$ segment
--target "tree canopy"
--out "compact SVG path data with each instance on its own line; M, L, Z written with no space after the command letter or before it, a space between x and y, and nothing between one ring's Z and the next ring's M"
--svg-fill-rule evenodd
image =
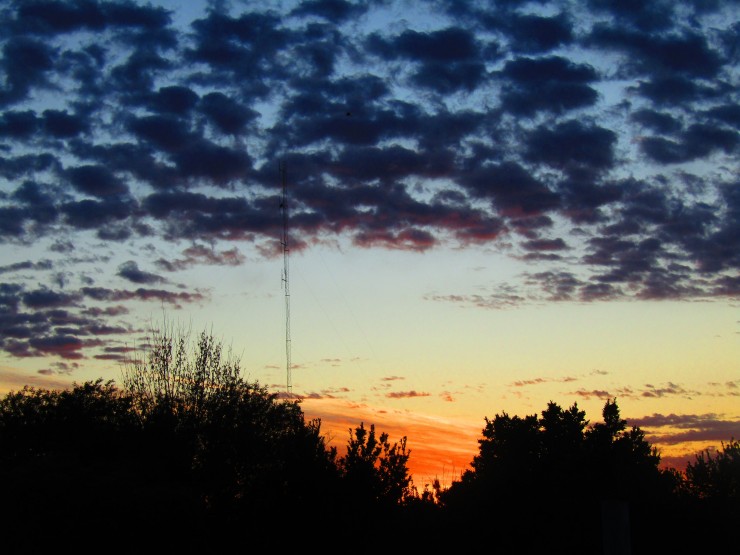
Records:
M733 439L716 451L703 451L682 473L659 468L660 454L646 439L643 431L622 418L616 399L605 401L600 422L590 423L576 403L565 409L551 400L541 413L522 416L501 413L486 419L470 468L448 487L418 493L407 468L410 454L405 436L395 443L372 424L350 428L345 452L328 446L318 419L306 421L297 399L282 399L259 384L243 379L239 363L205 330L192 341L190 335L166 329L150 337L147 350L124 366L122 385L99 379L58 391L27 387L0 398L0 478L4 485L3 522L16 532L5 544L10 553L56 547L61 537L71 545L106 545L114 525L124 530L119 546L133 551L148 533L162 549L215 550L235 543L244 547L276 537L283 548L318 544L322 527L331 526L331 537L359 553L379 550L379 544L360 540L375 531L390 553L413 536L418 550L477 549L482 540L503 552L532 553L567 545L570 553L605 552L608 541L631 541L636 553L685 547L683 540L671 543L664 533L678 526L693 537L715 536L740 517L740 442ZM29 542L38 526L44 527L47 546Z
M171 541L185 541L192 529L203 529L202 538L190 538L194 545L228 536L245 523L264 533L289 526L296 533L315 526L303 516L308 514L325 521L345 522L347 535L359 525L345 509L350 499L362 499L369 511L376 505L399 505L409 490L407 439L391 444L385 432L377 438L372 424L368 434L362 423L349 440L346 456L338 457L337 449L328 447L318 419L306 421L297 399L280 399L263 386L243 379L238 361L224 351L220 342L204 330L193 342L187 333L165 329L150 336L146 352L128 362L123 372L123 387L100 379L60 391L26 387L0 399L0 480L9 485L5 499L10 521L23 531L39 519L58 532L73 530L83 522L91 530L105 530L113 523L172 537Z

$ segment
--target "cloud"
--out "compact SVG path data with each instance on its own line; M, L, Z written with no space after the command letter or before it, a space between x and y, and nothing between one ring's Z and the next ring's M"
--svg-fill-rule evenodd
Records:
M158 267L171 272L183 270L196 265L234 266L238 266L244 263L246 259L244 255L236 247L218 252L214 248L196 244L185 249L182 253L184 257L172 260L168 260L161 258L154 262Z
M493 284L478 294L448 290L428 294L426 298L472 307L501 309L539 302L734 298L740 295L738 159L740 117L733 79L737 72L735 6L732 2L551 2L546 10L516 2L491 4L450 2L423 4L428 18L398 18L411 3L304 0L289 7L215 3L186 22L165 8L141 2L9 2L0 13L0 241L4 245L50 245L54 254L89 248L136 248L139 241L192 244L178 255L101 263L101 272L147 288L69 291L75 264L67 260L58 288L43 292L31 274L46 269L41 262L7 262L0 274L25 285L7 328L20 336L49 326L47 310L64 308L78 313L134 300L155 300L176 306L203 300L203 293L148 288L167 281L145 267L168 273L200 265L242 265L249 250L272 255L282 227L277 156L287 163L290 183L290 221L296 249L342 237L358 248L424 251L477 244L514 257L527 268L513 282ZM7 344L19 354L39 352L26 343ZM667 395L658 388L643 394ZM393 24L372 26L383 18Z
M0 266L0 274L17 272L21 270L27 270L42 271L51 270L53 267L53 263L51 260L45 259L37 262L29 261L25 261L2 266Z
M518 52L531 53L547 52L560 46L570 44L574 38L572 24L563 12L551 17L547 17L533 14L523 15L514 15L509 18L501 17L500 26L507 34L513 50Z
M160 276L140 270L137 263L131 260L120 265L118 269L117 275L125 279L130 282L138 284L151 284L165 282L166 280Z
M431 395L430 393L426 392L418 392L414 390L403 392L390 392L385 395L385 397L392 399L410 398L421 397L427 397Z
M540 377L526 380L518 380L507 384L511 387L519 388L542 384L555 382L558 383L567 383L577 381L579 379L571 376L565 376L563 377L544 378Z
M571 395L583 398L585 400L589 400L593 398L604 400L610 400L615 397L609 391L605 390L598 389L588 390L582 388L577 390L567 393L567 395Z
M499 285L495 291L487 295L479 294L424 294L423 299L432 301L451 302L464 307L470 306L497 310L515 307L525 303L527 298L516 293L513 287L505 285Z
M584 125L581 121L569 120L558 124L553 128L538 127L527 139L527 149L526 156L529 161L540 162L552 167L567 171L572 167L584 167L600 172L606 171L614 165L614 155L613 148L617 141L617 136L613 131L594 125Z
M558 114L595 104L598 97L597 92L588 84L597 80L597 73L592 67L582 64L576 64L562 57L553 56L539 59L524 57L520 57L506 63L500 75L505 80L502 97L502 106L504 110L520 116L533 116L539 112Z
M482 84L487 77L484 64L481 58L481 47L475 37L469 30L458 27L448 27L437 31L421 32L406 30L396 37L387 39L378 34L371 35L366 42L369 51L387 60L393 60L401 58L420 64L411 74L410 81L419 87L443 94L464 90L472 91Z
M716 414L708 413L699 415L695 414L667 414L655 413L651 415L629 420L630 425L639 426L647 431L651 441L667 445L673 445L687 442L728 441L733 438L740 438L740 421L724 419Z
M689 392L679 385L668 381L663 387L657 387L651 384L646 384L644 389L641 393L641 397L652 397L679 396L689 398L693 395L697 395L697 392Z
M537 385L542 383L546 383L548 380L541 378L538 378L530 380L520 380L513 382L508 385L515 387L522 387L532 385Z
M83 287L80 291L84 296L94 300L101 301L119 302L129 300L152 301L158 301L171 304L177 307L181 307L180 303L199 302L205 300L205 294L198 292L175 292L159 289L138 288L134 290L129 290L111 289L100 287Z
M661 35L653 34L639 30L598 24L594 27L590 39L597 47L613 49L626 53L629 61L624 64L624 68L631 74L649 74L655 71L658 75L672 73L699 78L711 78L719 72L723 64L722 55L708 44L706 36L690 31L682 31Z
M332 23L340 23L354 17L359 17L367 8L367 4L349 2L344 0L311 0L302 3L291 12L292 15L301 16L313 16L323 18Z

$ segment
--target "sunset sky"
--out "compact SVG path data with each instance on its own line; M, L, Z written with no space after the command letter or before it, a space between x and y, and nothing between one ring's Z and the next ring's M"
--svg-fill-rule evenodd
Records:
M596 423L606 400L616 398L624 418L645 430L666 463L680 466L696 452L740 437L740 94L740 5L736 0L440 1L373 0L136 2L9 0L0 7L0 393L32 386L63 387L100 377L120 381L122 362L146 342L147 330L167 323L196 333L208 329L240 358L245 377L284 395L287 387L280 163L285 163L288 194L289 266L292 388L308 418L321 417L323 429L342 450L352 426L373 424L394 442L407 435L415 483L456 478L473 458L486 416L539 414L549 401L578 406Z

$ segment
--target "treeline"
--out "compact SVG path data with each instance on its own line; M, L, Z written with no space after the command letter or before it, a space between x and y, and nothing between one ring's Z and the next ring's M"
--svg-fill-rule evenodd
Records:
M448 489L435 484L420 491L409 476L406 437L391 444L388 435L362 423L350 431L343 453L327 445L319 420L306 421L297 400L283 400L241 377L239 362L223 352L221 344L205 331L191 344L187 335L164 332L154 336L145 356L126 365L121 386L100 379L59 391L26 387L0 399L0 472L4 533L0 550L5 553L33 553L70 546L78 552L153 552L222 553L228 550L304 549L361 553L482 550L493 553L682 553L692 543L706 547L737 547L733 529L740 521L740 445L733 439L717 453L702 452L684 473L659 468L660 457L639 428L628 429L615 400L605 403L602 423L590 425L576 404L566 410L551 402L541 414L519 417L503 413L485 421L479 451L470 466Z

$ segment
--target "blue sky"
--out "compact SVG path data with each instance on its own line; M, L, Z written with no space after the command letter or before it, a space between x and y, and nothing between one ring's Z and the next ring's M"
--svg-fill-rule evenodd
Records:
M321 416L341 441L345 426L375 419L405 436L421 455L451 440L442 465L460 465L488 415L544 411L547 401L583 406L595 422L606 399L616 397L629 421L645 427L671 460L740 435L738 311L740 252L738 34L740 5L736 1L428 2L318 0L303 2L89 2L9 1L0 10L0 379L3 391L29 384L59 387L100 376L118 380L121 362L146 341L147 330L168 320L194 330L210 328L240 357L246 375L282 393L286 384L279 161L286 163L289 198L292 380L308 414Z

